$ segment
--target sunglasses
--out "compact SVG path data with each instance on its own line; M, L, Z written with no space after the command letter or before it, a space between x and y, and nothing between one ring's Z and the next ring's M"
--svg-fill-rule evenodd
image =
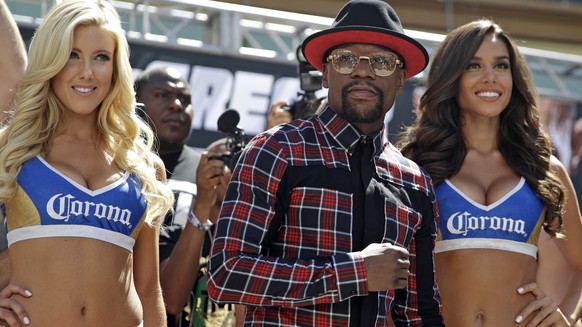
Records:
M355 71L358 66L361 59L367 59L370 67L372 71L375 75L383 77L390 76L395 71L396 67L403 67L403 63L398 58L396 54L386 51L373 53L369 56L361 56L349 50L336 50L327 57L327 62L331 62L334 69L341 74L350 74Z

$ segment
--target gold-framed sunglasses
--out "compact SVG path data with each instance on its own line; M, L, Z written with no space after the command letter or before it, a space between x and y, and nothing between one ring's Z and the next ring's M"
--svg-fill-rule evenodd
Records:
M367 59L370 67L373 73L378 76L384 77L389 76L394 73L396 67L403 67L402 61L398 59L397 55L391 52L383 51L374 53L369 56L362 56L350 50L335 50L326 58L327 62L331 62L334 69L341 74L352 74L357 68L361 59Z

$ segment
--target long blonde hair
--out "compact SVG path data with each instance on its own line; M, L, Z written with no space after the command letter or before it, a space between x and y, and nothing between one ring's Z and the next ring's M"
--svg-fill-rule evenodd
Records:
M112 157L114 162L120 169L134 173L138 176L142 185L142 191L148 203L148 217L146 221L151 224L158 224L160 218L172 207L173 195L169 188L156 178L156 169L151 151L154 138L153 131L135 114L135 102L132 71L129 61L129 47L118 14L112 5L102 0L67 0L53 7L37 29L30 44L28 56L28 66L17 91L15 105L9 124L0 133L0 202L6 202L14 195L16 188L16 177L23 163L37 155L48 151L62 118L62 106L49 84L51 79L57 75L65 65L71 53L75 29L79 26L94 25L108 31L115 41L116 47L111 90L101 104L98 115L98 129L104 152Z

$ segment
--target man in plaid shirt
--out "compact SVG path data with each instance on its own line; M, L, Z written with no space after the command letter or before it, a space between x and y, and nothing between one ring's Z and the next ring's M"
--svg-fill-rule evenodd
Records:
M428 54L421 44L405 35L397 15L387 3L377 0L352 0L344 6L329 29L313 34L304 41L302 50L307 60L323 73L323 86L328 89L328 104L321 112L271 129L256 136L244 150L235 169L221 210L209 263L208 288L210 298L222 303L241 303L246 305L246 326L442 326L440 299L434 272L433 252L438 214L431 180L419 166L403 157L388 141L384 133L384 118L408 78L420 73L427 66Z

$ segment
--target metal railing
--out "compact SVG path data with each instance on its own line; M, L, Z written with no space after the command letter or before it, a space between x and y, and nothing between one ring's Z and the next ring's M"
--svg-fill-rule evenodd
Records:
M121 15L129 40L138 40L163 47L189 47L225 53L254 56L270 60L295 61L295 50L307 36L314 32L328 27L333 22L332 18L267 9L208 0L119 0L111 2ZM528 48L521 48L534 74L541 93L548 96L582 102L582 56L564 54ZM40 20L57 0L5 0L20 24L38 25ZM407 34L421 42L431 54L443 37L443 35L406 30Z

